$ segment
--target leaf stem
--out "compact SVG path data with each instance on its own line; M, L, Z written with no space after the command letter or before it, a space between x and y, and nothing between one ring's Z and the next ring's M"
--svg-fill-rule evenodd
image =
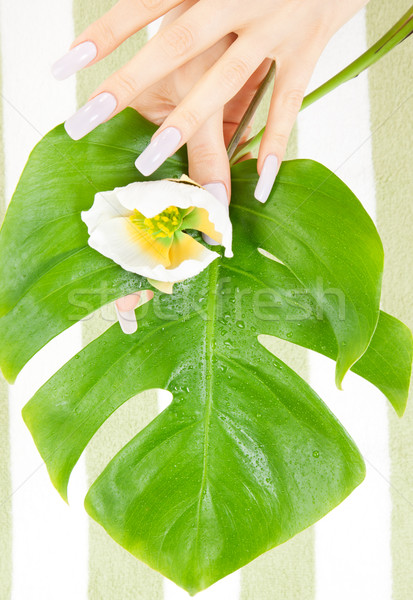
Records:
M276 65L274 60L271 65L265 77L258 88L253 98L235 131L235 132L230 141L227 150L228 158L231 159L238 146L239 142L253 117L267 90L275 74Z
M376 62L409 36L413 33L413 5L390 30L363 54L334 76L319 87L307 95L304 99L300 110L302 110L321 98L342 84L356 77ZM265 126L256 135L246 142L238 147L237 151L230 156L230 162L231 166L253 150L259 145L262 139L265 130Z

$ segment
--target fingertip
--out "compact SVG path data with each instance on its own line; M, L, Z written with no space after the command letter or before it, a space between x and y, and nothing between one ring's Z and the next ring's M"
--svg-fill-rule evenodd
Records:
M118 319L119 324L124 334L130 335L136 332L138 327L135 312L134 310L124 311L120 311L115 304L115 308Z
M220 181L215 181L206 184L205 183L203 187L223 204L227 209L229 205L229 199L227 189L224 183ZM202 232L202 237L205 242L209 245L216 246L221 244L206 234Z
M118 299L115 303L118 310L127 312L128 311L133 310L138 306L140 299L140 292L136 292L131 294L130 294Z
M269 154L265 158L254 193L255 199L262 203L266 202L271 192L278 172L279 164L278 157L274 154Z
M228 206L229 202L229 197L228 193L227 188L224 182L220 181L212 181L212 182L204 184L204 188L220 201L224 206Z
M99 125L106 121L110 117L112 116L117 107L118 103L114 95L108 92L102 92L89 101L68 119L64 122L64 127L69 136L74 140L80 139L95 129Z
M97 57L97 47L92 41L85 41L73 47L63 56L54 63L51 68L52 77L60 81L64 80L82 69L91 63Z
M180 130L175 127L169 126L164 129L157 135L153 138L149 144L137 158L135 162L135 166L139 172L145 176L149 176L159 168L179 147L181 143L182 137Z

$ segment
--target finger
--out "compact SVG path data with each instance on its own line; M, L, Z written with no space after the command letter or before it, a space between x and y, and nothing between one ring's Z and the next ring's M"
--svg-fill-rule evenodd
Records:
M139 305L141 293L137 292L118 299L115 303L115 308L119 323L122 330L125 334L131 334L137 331L137 322L135 312L136 307Z
M115 301L115 308L119 323L123 332L127 334L133 334L137 329L137 322L135 313L135 309L139 306L141 306L152 299L154 295L152 290L144 290L140 292L135 292Z
M262 203L266 202L272 189L275 179L284 156L291 131L301 107L305 91L316 63L316 58L309 59L308 53L306 59L302 56L295 56L285 63L278 66L265 132L260 146L257 167L260 176L254 194L255 198Z
M263 61L241 89L226 105L224 111L224 122L234 122L238 123L241 119L251 102L260 85L267 74L272 62L270 58Z
M235 133L236 130L240 122L234 122L226 121L223 126L224 138L225 146L227 147ZM243 143L250 137L252 129L252 124L250 123L243 132L242 136L239 141L239 145Z
M176 20L161 30L125 65L105 81L94 93L91 100L76 113L66 121L65 128L70 137L76 140L81 138L96 127L133 103L136 98L148 88L214 44L226 34L224 18L218 26L210 17L210 0L201 0Z
M229 163L224 142L222 114L222 110L207 120L204 124L188 142L187 146L188 150L189 176L204 187L220 185L222 189L219 199L224 199L227 204L230 194L230 176Z
M208 191L227 207L229 202L230 192L230 176L229 163L224 142L223 131L223 115L222 110L217 113L208 119L205 123L188 142L188 151L189 173L190 178L199 183ZM205 242L211 245L219 245L216 241L203 232L202 236Z
M223 56L201 79L186 97L168 117L153 138L150 144L138 158L135 164L138 170L145 175L150 175L170 156L181 146L190 139L206 120L212 115L222 109L225 104L240 90L262 61L265 48L260 48L247 36L237 39Z
M224 138L227 148L231 141L238 125L251 103L260 85L267 74L272 63L271 59L265 59L237 94L225 105L224 112ZM242 144L248 140L251 134L255 114L252 114L249 122L237 144ZM251 158L249 154L244 160Z
M56 79L63 80L85 67L99 61L113 51L123 42L132 35L161 16L174 7L180 4L184 0L120 0L113 7L78 36L71 46L69 52L56 62L52 67L52 73Z

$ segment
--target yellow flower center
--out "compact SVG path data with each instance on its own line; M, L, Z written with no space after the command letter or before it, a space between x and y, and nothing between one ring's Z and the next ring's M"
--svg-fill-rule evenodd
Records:
M181 210L174 206L171 206L152 218L146 218L145 216L135 209L130 217L131 222L143 227L155 238L170 238L181 226L183 218L187 211L185 210Z

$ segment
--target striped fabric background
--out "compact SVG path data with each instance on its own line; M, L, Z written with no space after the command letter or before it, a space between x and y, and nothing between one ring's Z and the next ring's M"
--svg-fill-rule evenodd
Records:
M87 487L121 446L156 415L162 400L153 392L143 394L119 410L96 435L74 473L69 490L70 507L66 506L52 487L43 464L21 419L21 408L39 386L84 343L97 335L114 315L106 308L85 323L76 325L48 345L25 368L12 388L0 380L0 600L185 600L187 594L118 547L83 511L82 500ZM197 596L202 600L408 600L413 597L413 402L400 422L376 389L350 373L340 394L334 389L333 364L325 358L270 338L267 345L309 381L344 424L361 449L367 464L367 479L343 504L318 524ZM411 42L406 42L369 71L301 113L289 147L289 155L318 159L338 174L356 193L378 225L386 253L382 307L413 327L412 291L413 219L411 152L413 103ZM141 46L154 29L140 33L102 63L66 83L56 83L49 74L50 64L65 51L74 36L113 4L113 0L36 0L0 0L0 214L4 212L32 146L52 127L72 113L104 77ZM409 8L409 0L374 0L336 35L324 52L310 87L315 87L364 50ZM264 106L258 120L262 123L266 113Z

